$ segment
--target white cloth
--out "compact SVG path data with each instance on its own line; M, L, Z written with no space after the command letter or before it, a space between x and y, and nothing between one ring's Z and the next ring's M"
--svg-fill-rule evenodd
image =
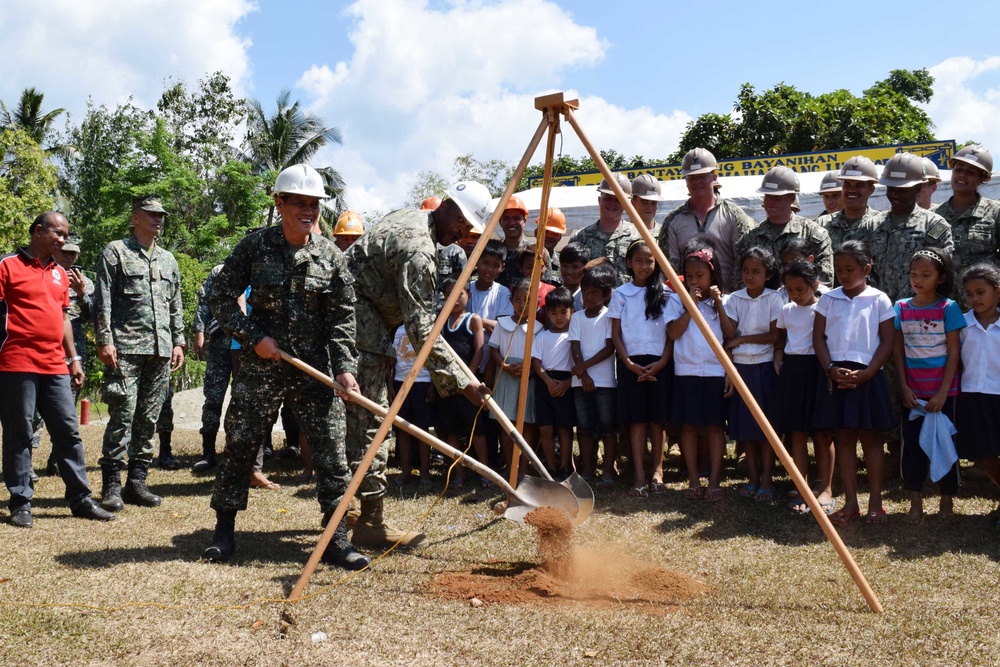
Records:
M592 318L588 317L583 309L573 313L569 328L569 341L579 341L582 356L585 361L591 358L604 349L607 343L611 338L611 325L607 307L602 307L600 313ZM605 360L589 368L587 372L597 388L615 388L617 385L614 358L614 353ZM575 375L572 380L572 387L581 387L582 383Z
M815 303L807 306L799 306L793 302L788 302L782 306L777 321L777 328L786 330L786 337L784 353L788 355L810 355L815 354L813 343L813 329L816 305Z
M673 356L675 367L675 374L679 376L724 377L726 372L696 323L692 320L682 335L674 341ZM722 342L723 336L719 315L711 298L697 302L698 309L707 321L717 340ZM686 312L683 302L677 294L671 294L664 313L668 323L678 319Z
M641 287L629 282L614 290L608 309L608 318L620 320L622 340L629 356L647 355L662 356L667 339L666 320L663 313L654 319L646 319L646 305L645 301L646 287Z
M1000 394L1000 321L993 323L984 329L972 310L964 314L967 325L960 333L962 366L961 385L961 392L991 394Z
M401 382L405 380L411 369L416 358L417 353L411 345L403 325L396 330L393 346L396 354L396 359L394 379ZM426 368L422 368L419 372L416 378L415 382L431 382L431 376Z
M771 323L777 321L782 305L782 297L776 290L766 288L756 297L751 297L745 288L728 295L725 304L725 309L730 318L736 323L737 335L746 336L769 332ZM757 364L774 360L774 345L765 343L741 344L733 349L733 362L741 364Z
M834 289L820 297L816 307L816 313L826 317L826 341L831 361L847 361L868 365L880 343L878 330L881 322L894 319L895 312L888 295L868 285L862 293L852 298L844 294L842 286Z
M570 335L568 331L558 332L543 330L534 337L532 348L532 357L540 360L543 369L558 371L571 371L573 365L570 343Z
M909 415L911 421L920 417L924 417L919 436L919 443L921 448L927 456L930 462L929 473L932 482L937 482L947 474L958 460L958 456L953 438L957 434L957 430L947 415L942 412L926 412L926 401L917 399L917 407L912 408Z

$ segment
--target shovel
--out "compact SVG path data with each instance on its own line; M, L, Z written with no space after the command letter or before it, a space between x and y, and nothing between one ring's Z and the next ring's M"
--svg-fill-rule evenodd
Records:
M594 496L593 491L587 482L575 471L561 483L556 483L535 452L528 444L493 398L488 396L485 402L488 408L498 421L503 429L515 442L520 449L528 458L532 465L547 481L561 485L571 491L578 501L579 511L573 519L573 526L578 525L586 520L592 513L594 505ZM453 358L470 380L476 380L475 376L471 370L445 340L440 340L451 354ZM563 446L572 446L572 443L567 443Z
M574 493L567 487L551 480L526 477L516 490L501 476L487 466L466 456L458 450L402 418L397 416L393 424L440 452L496 484L507 496L506 510L501 514L504 518L522 523L527 514L538 508L551 507L564 512L576 526L581 506ZM344 392L344 387L335 380L306 363L280 350L279 354L283 360L333 389ZM387 409L356 392L346 393L350 401L383 418L388 414Z

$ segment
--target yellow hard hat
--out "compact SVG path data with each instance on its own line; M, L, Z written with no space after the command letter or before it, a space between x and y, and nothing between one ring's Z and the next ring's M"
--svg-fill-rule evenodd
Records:
M361 236L364 232L364 227L362 219L360 215L353 211L346 211L339 217L334 229L334 236Z

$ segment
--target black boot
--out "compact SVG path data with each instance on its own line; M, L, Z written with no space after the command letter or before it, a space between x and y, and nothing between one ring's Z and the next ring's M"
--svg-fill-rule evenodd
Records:
M127 503L148 507L158 507L161 503L161 498L150 492L146 485L146 481L148 473L148 463L140 461L130 461L128 467L128 474L125 486L122 491L122 500Z
M160 447L159 452L158 465L161 469L168 470L178 470L181 466L180 462L172 454L172 432L167 431L159 433L159 439Z
M216 510L217 522L212 543L202 552L202 558L214 562L225 562L235 553L235 527L236 511L222 511Z
M215 432L202 434L203 457L193 465L192 472L197 473L205 473L215 468L216 464L215 442L217 434Z
M342 519L325 550L321 558L322 562L341 567L348 570L360 570L370 565L371 561L368 557L358 552L348 540L346 519Z
M102 465L102 499L100 503L101 507L108 511L116 512L122 510L124 506L121 495L122 494L119 463L116 462Z

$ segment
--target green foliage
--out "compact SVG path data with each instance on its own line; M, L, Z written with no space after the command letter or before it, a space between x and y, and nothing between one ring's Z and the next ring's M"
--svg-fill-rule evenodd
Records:
M0 130L0 156L4 157L0 165L0 222L0 250L6 252L27 242L27 230L30 223L39 213L53 208L54 200L53 195L56 185L56 169L47 161L45 153L25 131L16 127Z
M23 89L17 105L11 110L0 100L0 128L19 128L25 131L35 143L41 145L46 142L50 134L53 121L66 110L61 107L48 112L42 112L41 107L45 95L32 87Z
M887 79L877 82L859 97L846 90L839 90L817 96L802 92L782 82L759 94L750 83L743 84L735 102L733 115L705 114L689 123L676 153L670 157L670 162L679 162L687 151L696 147L708 148L719 160L749 156L830 150L858 146L933 141L932 124L927 114L918 106L931 100L933 78L926 69L914 70L893 70Z
M417 174L417 178L416 182L410 190L405 203L405 207L418 208L422 201L428 197L433 196L444 197L448 187L449 183L445 176L435 171L422 171Z
M648 165L663 164L664 160L647 159L639 155L627 157L614 150L603 150L598 152L611 171L640 168ZM561 155L553 159L552 172L554 176L584 172L594 172L599 170L595 162L589 155L579 159L568 156ZM522 191L530 188L530 179L543 177L544 162L528 166L514 191ZM510 167L506 173L504 187L513 175L514 167Z

